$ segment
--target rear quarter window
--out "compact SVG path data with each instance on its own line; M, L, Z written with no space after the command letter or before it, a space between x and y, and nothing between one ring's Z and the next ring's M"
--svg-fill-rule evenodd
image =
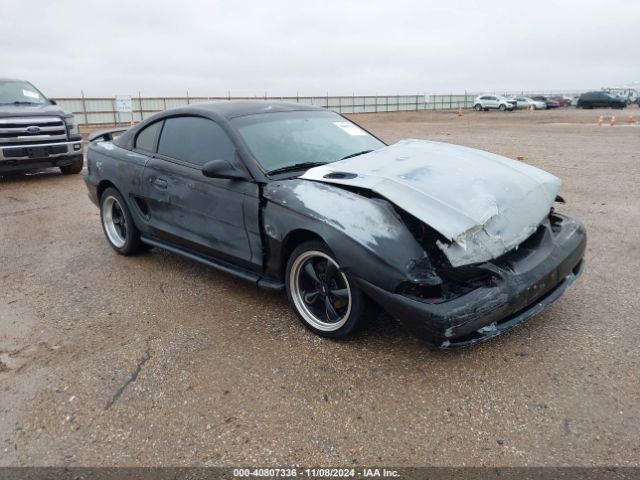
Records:
M135 148L141 150L149 152L153 152L155 145L155 140L162 122L159 121L150 125L142 130L136 137L135 142Z

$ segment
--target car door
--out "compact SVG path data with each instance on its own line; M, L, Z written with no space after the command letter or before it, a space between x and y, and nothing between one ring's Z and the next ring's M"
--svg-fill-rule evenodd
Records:
M595 100L595 106L598 107L608 107L611 101L610 97L606 94L602 92L598 92L598 93Z
M179 116L165 119L159 138L156 155L148 161L144 174L146 189L145 199L148 206L148 221L152 235L167 242L198 253L217 257L257 271L262 262L260 252L252 252L245 224L245 209L255 209L255 215L248 215L257 222L258 202L258 185L249 181L209 178L202 175L202 165L211 160L225 160L237 166L236 150L231 140L220 126L210 119L194 116Z
M493 96L488 96L487 99L488 99L486 103L486 108L489 108L494 109L498 108L498 101L497 97Z

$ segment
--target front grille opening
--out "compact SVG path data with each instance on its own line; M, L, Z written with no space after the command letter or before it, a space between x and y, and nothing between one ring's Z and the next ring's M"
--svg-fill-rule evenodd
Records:
M0 119L0 146L9 147L17 147L34 144L41 144L63 142L67 140L67 134L66 127L62 119L54 117L37 117L31 118L27 117Z
M444 299L444 293L441 285L421 285L408 282L404 282L396 288L396 293L412 298L420 300L425 300L431 302L436 302Z

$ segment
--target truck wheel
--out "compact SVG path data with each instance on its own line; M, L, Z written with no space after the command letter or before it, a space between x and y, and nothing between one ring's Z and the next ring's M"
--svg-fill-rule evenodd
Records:
M120 193L114 188L110 187L103 192L100 198L100 207L101 223L106 237L111 247L117 252L123 255L130 255L142 250L140 238L140 233L134 222L128 207Z
M300 244L290 256L287 266L285 279L287 296L297 315L305 327L318 335L329 338L339 339L347 337L360 326L367 315L369 299L355 286L341 270L331 251L323 242L311 241Z
M62 173L66 175L71 174L78 174L82 171L84 163L83 156L78 156L71 164L59 167Z

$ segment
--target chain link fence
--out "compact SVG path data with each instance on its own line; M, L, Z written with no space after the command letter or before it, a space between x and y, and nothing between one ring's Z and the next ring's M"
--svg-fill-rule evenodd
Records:
M99 98L82 96L56 99L59 106L66 111L73 113L80 124L85 126L130 124L132 121L139 122L158 112L171 108L205 102L229 100L263 100L291 102L319 106L343 114L423 111L434 110L454 110L472 108L474 99L479 93L465 93L458 94L377 95L371 96L354 95L346 96L288 96L240 97L236 96L218 97L152 97L132 96L132 113L120 113L116 110L115 98L103 97ZM579 93L574 91L569 92L558 91L554 92L482 92L482 94L497 94L508 95L561 94L571 96Z

